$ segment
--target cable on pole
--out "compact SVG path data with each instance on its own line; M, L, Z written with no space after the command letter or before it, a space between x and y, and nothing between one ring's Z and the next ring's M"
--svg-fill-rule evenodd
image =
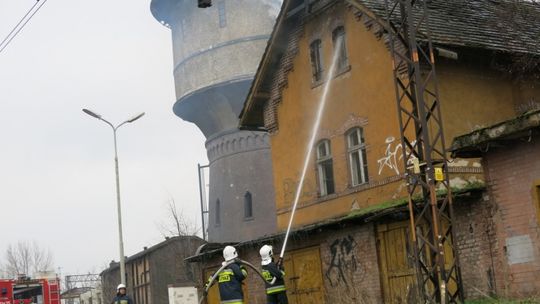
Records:
M43 6L48 0L36 0L36 2L21 19L9 33L2 41L0 44L0 53L4 52L3 51L20 32L33 17Z

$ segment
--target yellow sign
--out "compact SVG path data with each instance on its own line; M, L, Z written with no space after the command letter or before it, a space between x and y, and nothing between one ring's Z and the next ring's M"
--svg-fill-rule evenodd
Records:
M436 168L435 169L435 180L438 181L442 181L444 180L444 176L442 168L438 167Z

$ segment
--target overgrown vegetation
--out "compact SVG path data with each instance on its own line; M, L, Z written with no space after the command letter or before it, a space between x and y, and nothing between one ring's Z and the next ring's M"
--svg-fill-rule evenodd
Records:
M351 212L346 218L360 217L364 215L376 213L385 210L393 208L398 208L407 204L409 198L405 197L397 199L385 201L379 204L368 206ZM459 187L451 187L451 191L454 196L475 190L481 190L485 188L485 183L481 181L476 181L472 182L468 182L464 185ZM438 197L446 196L447 190L445 189L441 190L436 191ZM413 196L413 202L420 202L422 197L419 193Z
M516 300L498 299L491 299L473 300L465 301L465 304L531 304L540 303L540 299L538 298L534 299L533 298L529 299Z

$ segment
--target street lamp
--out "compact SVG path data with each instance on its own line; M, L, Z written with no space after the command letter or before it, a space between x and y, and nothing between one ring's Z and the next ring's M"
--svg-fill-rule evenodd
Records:
M117 148L117 136L116 136L118 128L127 123L131 123L142 117L145 113L141 113L121 123L115 127L113 124L106 120L100 115L90 110L86 109L82 109L83 112L108 124L112 128L114 137L115 166L116 178L116 189L117 201L118 223L119 240L120 262L120 276L122 284L126 284L125 275L125 261L123 241L121 209L120 187L119 178L119 170Z

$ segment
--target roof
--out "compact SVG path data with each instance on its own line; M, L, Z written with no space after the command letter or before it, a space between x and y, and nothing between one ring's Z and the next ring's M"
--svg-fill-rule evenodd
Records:
M79 296L81 295L88 291L92 289L91 287L76 287L63 292L61 295L61 298L64 299L73 299L81 297Z
M538 24L540 17L540 4L522 0L433 0L427 2L429 13L428 21L431 32L432 41L436 44L486 49L511 53L523 53L540 54L540 28ZM383 0L360 0L365 6L379 16L385 16L385 6ZM414 15L418 18L418 13Z
M432 40L435 45L476 49L515 54L532 54L540 57L540 28L538 24L540 17L540 4L523 0L428 0L429 22ZM240 115L240 128L259 129L264 126L263 111L264 104L269 100L275 72L280 68L281 59L288 49L289 39L293 30L301 25L305 11L303 1L293 0L285 0L253 82ZM386 23L385 0L347 0L348 3L355 3L354 7L366 12L380 23ZM338 2L334 0L320 0L327 7ZM419 13L413 14L418 18Z
M175 236L171 237L166 237L165 241L161 242L150 247L143 247L145 249L133 255L126 258L125 262L127 263L149 254L155 251L172 243L181 242L188 240L198 240L202 241L201 237L195 236ZM111 266L100 273L101 277L104 273L112 271L119 268L119 262L109 264Z
M540 109L527 112L516 117L472 132L455 138L450 149L453 157L480 157L491 146L496 146L514 139L533 136L533 132L539 133L540 129Z
M401 219L408 216L408 198L401 198L387 201L361 209L354 210L343 216L324 220L291 230L290 237L293 238L297 235L315 233L321 230L336 227L340 228L351 223L368 223L384 217L397 217ZM198 251L196 255L184 259L189 262L198 262L208 257L221 254L222 248L226 245L232 245L237 248L259 246L265 244L278 242L284 239L286 233L277 233L252 240L241 242L237 244L216 244L218 243L209 244L208 250L204 251ZM461 187L453 187L451 192L453 196L462 198L469 197L484 190L486 186L480 182L471 182ZM419 204L421 203L421 196L414 196L413 201ZM436 193L439 197L447 192L443 190Z

